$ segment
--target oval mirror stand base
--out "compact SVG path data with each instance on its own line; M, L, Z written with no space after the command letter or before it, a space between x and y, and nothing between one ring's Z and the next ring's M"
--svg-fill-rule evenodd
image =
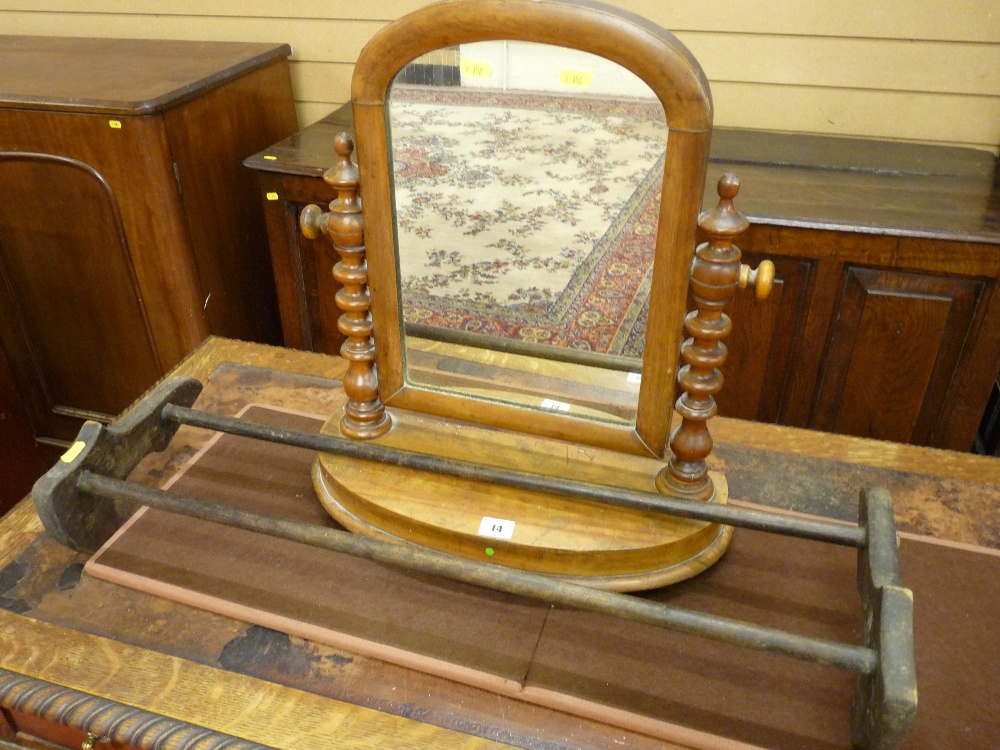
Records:
M693 577L718 561L728 547L732 534L731 526L674 517L657 511L614 506L568 494L502 485L488 481L382 464L321 452L314 463L313 482L318 498L331 515L350 531L378 538L408 542L469 559L552 575L591 587L611 591L637 591L663 586ZM413 412L392 409L393 428L375 443L398 449L475 463L511 474L522 472L612 488L656 492L656 477L663 467L663 461L541 437L504 431ZM729 490L723 475L711 473L716 490L710 503L726 504ZM341 415L335 413L322 429L326 435L341 436Z

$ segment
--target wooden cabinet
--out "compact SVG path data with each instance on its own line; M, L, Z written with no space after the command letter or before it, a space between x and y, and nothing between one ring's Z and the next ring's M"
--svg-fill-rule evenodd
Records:
M333 136L342 131L353 133L353 123L349 106L345 106L313 125L247 159L245 165L257 174L266 223L275 278L285 346L337 355L344 338L336 328L340 312L333 298L340 285L332 278L332 267L339 260L326 238L309 240L298 229L298 216L304 206L313 203L325 206L335 197L335 191L323 181L322 174L334 162Z
M721 129L715 130L704 205L715 206L715 181L723 171L735 171L742 180L737 205L751 220L751 229L737 241L751 266L768 257L776 263L777 279L770 299L758 304L749 293L738 296L730 312L734 321L718 413L728 416L964 451L970 450L1000 366L1000 301L995 293L1000 273L1000 195L997 190L997 161L991 154L967 149ZM246 161L258 174L265 207L286 344L336 354L340 345L329 247L303 238L297 231L297 214L306 203L326 204L332 196L321 175L333 160L333 134L351 126L349 109L344 109Z
M786 229L771 233L751 230L744 245L774 248L748 257L771 257L779 263L777 297L755 311L750 301L738 300L730 361L726 365L727 387L720 400L720 410L727 415L914 444L970 450L998 369L998 301L994 298L1000 250L996 245L953 242L939 243L938 250L955 256L947 270L900 252L897 242L875 237L859 244L855 235L828 231L830 247L818 246L808 230ZM760 353L767 352L768 378L747 379L760 365ZM769 308L785 308L786 315L780 324ZM781 254L786 247L798 258Z
M279 344L280 328L264 225L252 175L242 168L242 159L296 130L287 56L288 45L19 37L0 37L0 232L0 343L37 439L48 443L72 439L82 418L106 419L120 412L210 333Z
M834 432L965 451L971 449L1000 365L1000 302L995 293L1000 271L1000 200L996 187L997 161L991 154L971 150L803 136L780 136L722 130L710 170L732 169L741 175L740 208L751 217L752 227L739 243L748 258L771 257L778 265L777 297L755 311L750 300L738 300L720 413ZM770 376L754 381L745 378L766 351ZM768 310L770 305L786 309L781 324Z

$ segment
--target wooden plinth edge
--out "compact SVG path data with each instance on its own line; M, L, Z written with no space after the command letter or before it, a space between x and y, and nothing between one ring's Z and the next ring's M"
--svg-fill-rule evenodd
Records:
M714 564L726 550L732 537L732 527L624 508L548 493L514 488L372 463L330 454L319 454L313 468L313 482L317 497L334 519L353 532L394 541L404 541L469 559L543 573L607 591L634 591L659 587L691 578ZM657 460L492 429L431 416L402 411L393 413L394 428L376 443L495 466L611 486L655 492L655 477L664 464ZM494 519L514 529L511 538L496 538L480 533L484 519ZM717 489L713 502L723 504L728 501L728 486L722 474L712 474ZM323 429L326 434L339 435L339 413L328 420Z

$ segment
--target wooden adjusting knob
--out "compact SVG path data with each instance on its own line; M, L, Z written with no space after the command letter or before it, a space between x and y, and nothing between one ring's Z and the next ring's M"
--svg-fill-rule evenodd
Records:
M303 235L310 239L316 239L321 232L325 232L329 218L329 214L325 212L316 204L309 204L302 209L299 218L299 225Z
M755 297L759 302L767 299L771 291L775 277L775 268L773 262L769 260L763 260L756 269L751 269L747 264L741 264L738 283L740 288L752 287L755 291Z

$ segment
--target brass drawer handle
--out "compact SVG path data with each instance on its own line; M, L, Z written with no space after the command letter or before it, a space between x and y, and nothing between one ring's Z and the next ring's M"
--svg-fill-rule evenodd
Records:
M95 735L88 732L88 734L81 746L81 750L93 750L95 743L100 742L109 742L110 738L108 737Z

